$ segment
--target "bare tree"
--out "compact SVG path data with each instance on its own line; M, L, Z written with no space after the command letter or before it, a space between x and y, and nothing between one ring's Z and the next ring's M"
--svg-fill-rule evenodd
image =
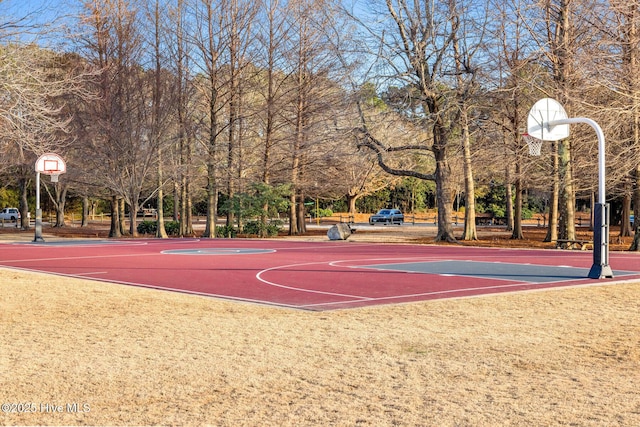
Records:
M356 203L361 198L398 183L400 179L399 177L390 177L378 167L377 159L358 151L350 155L349 160L338 169L341 173L337 176L343 176L343 183L349 186L342 192L341 197L346 193L346 197L348 209L348 213L358 213Z
M454 129L460 124L460 116L456 112L457 105L450 103L449 99L455 99L455 92L451 88L456 82L450 82L449 76L456 76L456 60L458 60L458 72L463 71L462 66L469 68L471 64L465 61L471 57L463 58L459 43L457 55L454 46L460 39L460 20L472 17L469 9L459 8L456 1L437 3L426 1L386 0L386 8L392 24L382 32L369 27L370 33L379 37L379 50L391 77L405 79L407 86L407 101L418 114L413 114L413 119L420 122L428 134L430 141L424 140L416 144L392 148L384 144L369 131L364 120L359 132L361 143L377 153L381 167L389 173L435 181L438 207L438 232L436 240L445 241L456 241L452 229L453 179L450 158L454 151L453 142ZM435 159L435 169L431 174L390 167L384 156L394 152L407 150L430 151ZM473 238L473 228L469 228L469 237Z
M71 56L67 56L32 45L26 46L10 43L0 47L0 89L3 95L0 101L0 142L0 150L5 154L1 157L15 170L21 194L21 224L23 228L29 228L29 221L27 201L27 191L33 175L33 166L37 157L47 152L55 152L63 155L75 139L71 132L72 116L67 102L88 97L88 92L84 84L88 76L81 63ZM58 220L57 225L62 226L65 222Z
M145 51L140 30L142 26L141 14L132 1L122 0L101 0L85 5L85 11L80 24L86 35L82 39L82 50L101 73L97 83L101 101L92 103L92 115L96 120L91 124L94 131L90 143L94 153L95 171L116 198L123 198L129 207L129 234L137 235L136 218L141 195L150 175L154 171L157 154L156 140L150 139L151 115L147 106L152 103L152 73L147 73L140 67ZM111 236L117 237L119 225L112 221Z
M589 8L586 3L579 0L543 0L530 7L528 18L525 22L530 31L530 36L537 44L541 55L540 62L548 67L548 71L553 83L541 89L561 102L571 115L577 108L580 94L575 91L579 77L577 70L577 56L582 46L586 24L582 13ZM568 138L554 144L558 158L558 170L559 193L555 192L555 180L553 187L553 198L558 197L557 237L571 240L575 239L575 181L574 177L575 157L574 138ZM553 210L550 214L550 226L548 240L555 240L556 217ZM540 11L537 17L535 11Z
M178 1L175 7L161 10L160 0L156 0L154 4L147 11L147 18L153 30L151 38L147 41L153 53L154 72L152 86L152 99L150 137L157 151L157 220L156 237L167 238L167 232L165 227L164 198L165 175L164 174L163 153L169 149L173 140L173 133L176 125L175 114L178 118L179 147L181 145L184 126L183 122L185 102L183 76L184 71L183 38L183 14L184 4L182 0ZM168 72L166 68L172 58L176 58L176 71L175 75ZM185 234L184 226L180 226L180 236ZM180 200L180 204L184 204L184 200ZM176 54L171 55L175 49Z
M242 191L242 178L244 174L243 161L243 146L245 134L244 127L246 123L245 112L245 90L247 77L246 70L249 63L248 58L248 50L252 41L254 20L257 12L259 3L248 0L230 0L223 3L222 12L225 36L228 41L225 56L226 62L228 93L227 116L227 168L226 172L227 186L227 196L232 199L236 190ZM234 220L234 213L232 209L227 210L227 226L232 227Z
M640 221L638 213L640 212L640 157L637 152L640 145L640 76L637 71L640 64L640 7L637 2L629 2L625 5L621 4L616 12L623 24L620 37L623 48L623 60L627 81L626 94L631 104L629 109L632 113L632 144L635 149L631 152L635 153L633 160L635 164L632 171L633 183L633 201L635 216L633 228L635 235L629 250L640 251ZM623 211L622 219L621 234L628 234L623 231L628 227L629 207L625 205L627 209Z
M564 0L554 1L550 0L545 3L545 13L547 14L548 36L547 40L549 47L547 55L552 65L553 75L560 91L560 102L565 104L570 101L569 94L571 87L571 77L573 70L573 52L575 48L570 42L576 37L572 33L573 27L570 21L571 13L570 7L573 0ZM571 240L575 239L575 200L572 161L571 139L566 139L559 142L557 146L558 150L560 180L563 184L561 189L560 198L559 223L559 238Z
M164 54L166 58L165 65L171 70L174 77L174 82L170 104L174 108L175 124L172 135L174 144L174 152L175 166L173 170L174 179L174 220L179 221L178 235L182 236L194 234L193 228L192 207L194 171L194 156L198 123L201 119L198 109L200 98L194 85L192 61L194 61L196 43L189 11L189 1L179 0L174 5L169 7L166 13L167 17L163 30L166 35Z
M336 176L342 177L341 182L331 184L334 191L327 194L333 194L338 190L341 196L346 195L347 204L349 213L357 213L356 204L358 199L397 184L401 181L402 177L389 174L379 167L377 155L369 149L364 149L348 147L341 147L341 155L337 155L335 164ZM342 116L346 117L345 123L340 127L351 128L358 124L359 118L358 108L367 117L367 127L371 133L386 141L394 141L396 145L409 144L413 138L419 138L421 132L403 119L402 115L391 109L375 91L375 86L371 83L366 83L358 90L359 102L355 105L345 106ZM415 167L415 160L410 154L397 152L394 161L398 165L402 164L404 168Z
M537 56L528 31L528 17L527 3L521 0L514 0L509 2L495 1L491 6L494 12L494 38L496 57L494 61L498 77L497 90L488 96L490 116L493 123L492 129L505 144L497 146L495 154L503 157L505 184L507 191L507 227L512 232L512 239L523 239L522 219L523 205L523 195L527 185L531 186L535 184L535 176L534 172L539 164L536 159L526 154L526 147L521 134L526 131L527 113L532 104L544 95L543 91L537 88L549 82L544 69L537 64ZM555 225L556 209L550 209L552 221ZM557 240L557 227L549 227L553 232L553 240ZM551 174L554 185L559 187L559 182L556 175ZM549 174L545 173L543 186L547 187ZM514 199L512 204L512 186ZM544 156L543 161L548 161Z
M288 82L290 75L284 68L284 59L290 47L288 34L291 28L288 24L288 3L278 0L267 0L262 2L262 19L258 20L259 25L256 34L255 58L254 63L262 70L256 74L258 96L259 101L256 106L258 110L255 115L258 132L261 136L261 145L259 149L262 154L260 162L262 184L271 185L277 170L277 165L282 164L282 145L286 137L287 121L282 118L282 112L288 97L289 87ZM266 223L269 207L267 203L263 206L262 225L262 233L266 234Z
M624 174L617 179L622 183L615 187L622 189L623 207L621 214L620 235L627 236L631 234L629 219L632 202L637 219L640 208L640 157L637 150L640 145L640 76L637 69L640 64L640 5L635 1L621 1L613 3L599 4L590 20L602 36L597 45L598 51L594 58L600 72L595 76L601 84L609 89L609 96L605 97L607 104L599 106L598 110L607 113L601 120L611 124L609 131L614 137L610 140L617 143L613 158L609 157L609 161L614 163L616 167L609 169L614 172L618 171ZM640 236L639 229L640 221L636 220L633 225L634 238L629 250L640 251Z
M219 174L219 168L221 148L221 138L225 129L223 118L223 110L227 104L226 93L228 89L223 70L223 61L222 56L228 45L227 33L223 32L225 25L220 5L212 0L196 0L194 6L194 16L195 28L192 42L199 55L194 63L201 67L202 76L194 82L199 90L206 105L206 130L200 139L205 151L207 174L207 217L205 230L203 237L216 237L216 226L218 195L221 186Z
M339 68L326 32L326 24L336 10L334 2L329 0L297 0L290 3L290 11L289 22L292 47L287 57L286 69L290 70L289 86L291 95L289 103L285 110L291 130L288 151L288 181L291 185L289 221L289 233L293 235L301 234L306 231L304 202L306 189L312 188L315 181L312 177L314 170L312 166L318 158L323 156L324 143L330 139L328 123L334 122L332 102L338 92L330 77L333 70Z
M465 218L462 240L477 240L475 208L475 188L472 164L471 145L470 110L478 91L477 79L480 67L475 64L475 55L480 51L480 47L484 45L484 34L486 30L486 21L482 21L482 16L487 17L486 11L480 14L475 11L473 20L465 19L469 14L470 3L452 1L450 5L451 11L452 30L454 28L452 44L455 65L456 85L456 95L459 111L457 120L460 124L461 132L465 195Z

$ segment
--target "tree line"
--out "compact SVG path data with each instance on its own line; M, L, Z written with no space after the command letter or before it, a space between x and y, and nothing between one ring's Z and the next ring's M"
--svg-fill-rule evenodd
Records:
M30 25L29 16L2 16L0 26L0 146L4 184L19 189L21 212L28 212L28 195L33 186L33 165L39 154L54 151L66 158L68 172L58 183L45 185L58 213L57 226L64 225L64 206L69 194L85 199L85 213L94 198L110 201L112 236L136 232L134 218L141 205L153 201L161 218L172 216L179 220L179 235L193 235L193 203L206 203L207 222L204 237L215 237L220 198L225 201L226 227L239 226L245 219L241 207L252 199L250 213L265 225L276 209L287 211L290 235L305 233L305 201L310 199L343 200L353 213L357 200L407 178L434 183L438 220L437 241L475 240L476 193L500 184L506 190L504 210L513 238L522 238L523 202L528 191L547 195L549 221L548 240L575 239L575 199L592 199L597 186L597 144L590 130L574 125L570 138L543 146L541 157L529 157L523 137L529 108L540 98L551 97L561 102L571 117L589 117L601 124L607 138L607 191L612 200L620 201L622 218L628 218L634 206L640 206L640 142L639 13L636 1L570 0L508 1L448 0L434 1L381 0L364 2L328 0L99 0L77 3L77 10L40 29ZM452 214L457 194L464 195L465 225L462 236L454 236ZM174 201L172 213L162 210L168 193ZM623 220L620 233L630 235L635 231ZM158 221L157 236L165 237L164 221ZM128 212L130 229L124 230L124 212ZM640 247L636 231L633 249ZM29 227L24 213L22 227Z

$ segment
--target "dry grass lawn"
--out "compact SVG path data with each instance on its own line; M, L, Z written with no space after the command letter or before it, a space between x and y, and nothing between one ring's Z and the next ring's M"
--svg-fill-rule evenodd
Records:
M288 310L126 286L0 269L0 402L4 404L0 419L2 425L84 425L347 426L494 426L499 425L640 426L640 283L576 288L317 313Z

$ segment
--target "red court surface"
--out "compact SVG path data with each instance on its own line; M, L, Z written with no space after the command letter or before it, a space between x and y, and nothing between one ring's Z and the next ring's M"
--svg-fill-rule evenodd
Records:
M613 284L640 280L640 254L627 252L611 253L610 263L615 275L614 279L594 280L586 277L592 262L592 252L552 250L529 250L421 245L377 244L346 242L307 242L280 240L218 239L209 240L189 239L156 240L63 241L57 242L0 244L0 266L115 283L194 294L218 298L315 311L351 308L383 304L392 304L572 286Z

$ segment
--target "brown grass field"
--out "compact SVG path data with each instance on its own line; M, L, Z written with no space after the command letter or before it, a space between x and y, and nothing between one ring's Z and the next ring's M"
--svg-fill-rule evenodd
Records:
M0 269L0 381L1 425L173 425L262 426L640 426L640 283L572 288L325 312L304 312L6 269ZM418 232L383 231L353 234L353 241L429 241ZM476 244L513 245L499 233L490 233ZM12 239L14 235L0 234L0 240ZM529 246L540 236L531 234Z

